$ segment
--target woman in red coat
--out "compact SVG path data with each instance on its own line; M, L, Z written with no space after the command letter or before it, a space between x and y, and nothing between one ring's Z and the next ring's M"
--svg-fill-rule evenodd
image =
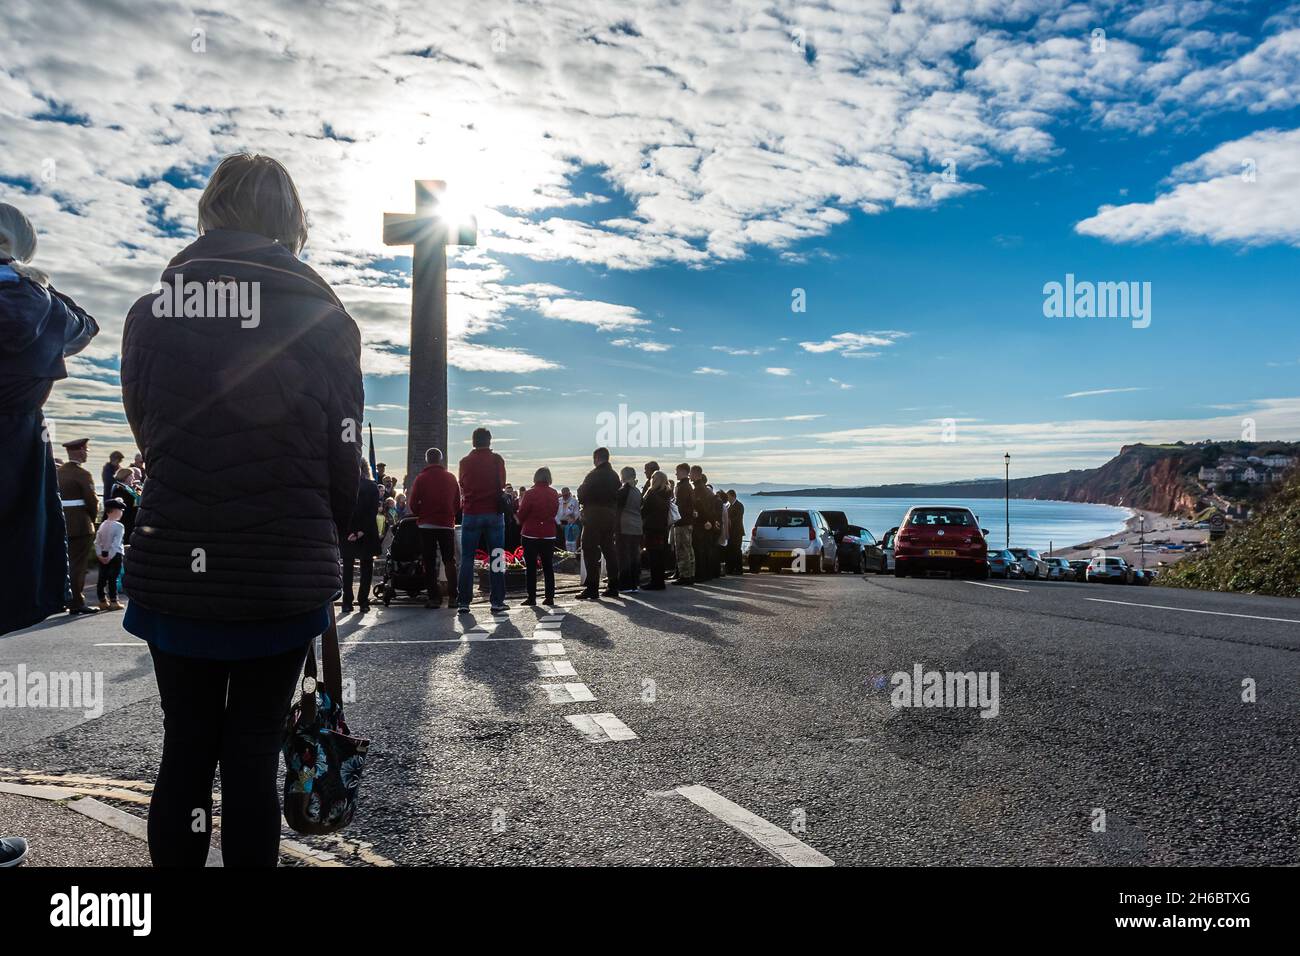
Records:
M522 538L526 573L527 599L521 603L531 606L536 604L536 563L540 558L544 577L545 597L542 603L549 606L555 606L555 583L553 563L556 517L559 505L559 494L551 487L552 475L548 468L542 466L534 475L534 486L526 491L520 501L516 515Z

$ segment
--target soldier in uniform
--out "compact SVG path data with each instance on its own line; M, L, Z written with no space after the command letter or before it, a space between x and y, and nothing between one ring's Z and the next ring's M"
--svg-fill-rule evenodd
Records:
M86 604L83 594L89 561L93 547L99 503L92 475L82 466L88 456L88 439L83 438L63 443L68 459L57 470L59 490L66 525L71 595L68 612L73 615L97 613L98 609Z

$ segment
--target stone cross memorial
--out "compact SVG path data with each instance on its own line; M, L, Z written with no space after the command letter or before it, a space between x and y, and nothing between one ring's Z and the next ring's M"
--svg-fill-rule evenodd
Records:
M384 213L383 240L387 245L413 245L409 389L406 474L410 483L424 466L424 451L431 446L441 449L450 463L456 460L448 446L447 401L447 244L475 245L478 231L473 218L462 224L448 222L439 209L447 184L437 180L416 180L416 211L412 213Z

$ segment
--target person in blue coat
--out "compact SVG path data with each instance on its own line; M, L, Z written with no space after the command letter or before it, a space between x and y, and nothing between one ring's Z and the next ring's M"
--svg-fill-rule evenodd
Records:
M70 298L56 290L43 272L29 265L37 248L36 232L25 215L14 206L0 202L0 456L6 476L13 481L0 491L0 538L6 545L0 552L0 580L4 580L6 599L0 603L0 634L27 627L68 606L70 588L65 529L52 450L52 441L41 410L56 380L68 377L63 359L82 350L99 331L96 321Z

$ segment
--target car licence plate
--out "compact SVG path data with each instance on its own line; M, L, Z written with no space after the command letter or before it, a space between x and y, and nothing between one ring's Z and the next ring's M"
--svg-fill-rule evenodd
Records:
M956 551L952 549L928 549L927 556L940 557L956 557Z
M773 551L768 554L769 557L778 558L788 558L792 557L792 551Z

